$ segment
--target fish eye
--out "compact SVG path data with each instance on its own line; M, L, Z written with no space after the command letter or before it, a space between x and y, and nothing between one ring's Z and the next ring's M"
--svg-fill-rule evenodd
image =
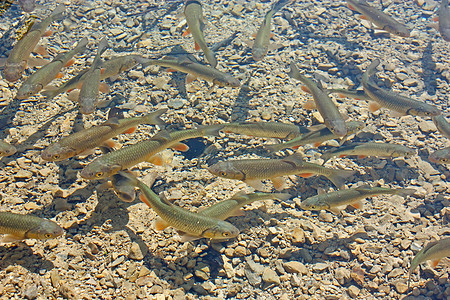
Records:
M442 158L441 161L444 162L448 162L449 159L447 158Z
M315 210L313 209L316 209L316 207L317 206L313 205L312 204L311 209Z
M226 172L222 171L220 171L219 174L221 176L225 176L228 174Z
M43 235L45 236L43 237L47 238L51 238L53 236L49 233L47 233Z
M53 159L55 159L55 160L60 158L60 155L59 154L55 154L54 156L53 154Z
M103 172L98 172L94 175L97 177L99 177L103 176Z
M228 232L224 232L221 234L225 237L228 237L230 234Z

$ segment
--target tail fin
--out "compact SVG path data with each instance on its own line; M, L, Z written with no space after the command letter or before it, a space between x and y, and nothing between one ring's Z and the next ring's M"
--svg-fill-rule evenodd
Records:
M321 157L324 161L323 164L324 164L334 156L333 151L331 150L329 151L327 151L322 154Z
M291 194L287 193L273 193L272 195L273 199L275 199L279 201L285 201L291 198L292 196Z
M53 11L50 16L53 21L60 19L63 17L63 13L64 13L66 9L64 4L59 4Z
M395 194L398 195L403 196L401 197L406 197L406 196L414 194L417 191L414 189L398 189Z
M301 167L303 164L303 155L300 153L295 153L283 159L283 161L291 162L292 163L296 165L294 166Z
M222 130L223 129L225 125L223 124L216 124L214 125L208 125L200 127L201 128L204 130L204 135L207 136L215 136L219 137L220 135L220 130Z
M143 117L143 121L147 124L154 125L165 125L165 122L159 117L169 109L165 108L164 109L160 109Z
M355 174L357 171L350 170L334 169L329 169L333 171L330 172L330 174L326 175L329 180L333 182L334 185L340 189L343 187L346 180L348 178Z
M216 68L217 64L217 60L215 56L215 54L212 50L208 49L209 50L205 52L205 54L206 60L210 63L213 68Z

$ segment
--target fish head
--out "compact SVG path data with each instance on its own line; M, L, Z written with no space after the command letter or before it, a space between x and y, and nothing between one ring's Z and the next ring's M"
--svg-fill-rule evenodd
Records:
M42 159L46 160L47 161L61 161L72 157L78 154L76 150L70 147L61 145L62 144L56 143L55 143L42 151L41 155Z
M353 121L355 122L351 122L351 124L347 124L347 134L352 134L362 130L365 127L365 123L360 121Z
M80 176L83 178L91 180L107 178L115 174L121 170L121 166L117 164L113 163L110 163L100 158L95 160L89 164L80 172Z
M218 86L222 87L226 86L227 87L240 87L240 83L237 79L230 75L226 75L219 78L217 78L213 80L213 83Z
M5 67L3 71L3 76L7 81L12 82L16 81L20 79L26 67L26 61L22 61L18 63L9 63L7 62Z
M331 127L331 131L336 135L339 136L343 136L347 135L347 128L344 120L336 119L338 120L332 120L328 121L329 126Z
M256 47L252 49L252 56L255 61L261 61L265 56L268 50L268 47Z
M416 107L408 109L407 114L424 117L432 117L437 116L441 114L441 112L437 107L426 104L422 105L420 105Z
M392 157L408 157L416 154L415 150L407 148L403 149L396 150L392 153Z
M85 115L94 113L96 109L97 105L97 99L95 98L87 98L82 101L79 101L79 109L80 113L85 114Z
M14 154L18 151L17 150L14 146L10 145L10 146L2 148L1 150L0 148L0 157L13 155Z
M450 149L449 151L445 151L441 150L442 151L437 151L433 153L429 156L429 160L434 163L441 164L449 164L450 162Z
M129 56L125 57L123 61L120 69L120 73L132 68L133 67L140 62L142 62L143 58L142 56L138 55L127 55Z
M24 84L20 87L18 91L17 90L16 98L20 100L26 99L36 94L41 90L43 89L43 85L41 84L35 83L33 84Z
M325 210L330 208L328 204L324 203L316 198L314 197L303 200L300 205L300 207L304 210Z
M235 226L228 222L220 220L221 221L218 221L217 225L208 229L207 229L202 233L202 237L211 239L220 240L225 240L230 239L236 237L239 233L239 231Z
M208 168L209 172L217 176L230 179L236 179L241 180L245 179L245 174L240 170L235 167L232 161L222 161L224 162L219 162L213 165Z
M54 222L49 220L43 219L41 223L37 226L33 228L26 232L25 237L25 238L38 239L44 240L48 239L52 239L55 238L64 234L64 229L62 229L59 225Z

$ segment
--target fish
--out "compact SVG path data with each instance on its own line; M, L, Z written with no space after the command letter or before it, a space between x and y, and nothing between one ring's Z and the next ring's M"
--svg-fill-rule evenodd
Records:
M370 96L366 94L364 90L351 90L345 89L338 88L334 89L328 89L325 91L329 94L333 93L337 93L341 99L342 98L347 97L359 100L371 100Z
M293 124L289 124L278 122L239 122L235 123L229 123L224 125L223 131L228 133L229 132L239 134L268 138L276 138L290 140L297 137L301 135L301 131L305 131L305 129Z
M217 219L224 220L230 217L235 216L242 216L244 212L240 209L245 205L252 203L256 201L261 201L270 199L274 200L283 201L290 199L292 195L288 193L254 193L246 194L238 193L229 199L216 203L211 206L198 211L198 214Z
M255 61L259 61L263 59L267 54L269 50L270 39L271 37L271 23L273 15L283 8L286 5L292 1L290 0L280 0L274 4L265 16L262 24L258 30L256 34L255 39L252 46L252 56Z
M274 152L282 150L286 148L293 148L295 149L301 146L308 144L313 144L317 147L325 141L340 138L340 137L331 132L327 127L325 127L318 130L313 131L304 134L287 142L282 143L278 144L266 145L264 148L271 152ZM342 144L350 135L360 131L365 127L365 123L358 121L346 121L347 132L346 136L342 137L341 142Z
M411 30L388 15L384 13L376 8L371 6L364 0L347 0L348 5L350 9L358 12L362 14L364 18L375 24L378 28L388 32L395 35L402 37L409 37Z
M96 55L89 71L86 73L85 78L80 88L80 92L78 97L79 107L79 111L83 114L90 114L94 112L96 108L98 100L99 89L101 78L101 64L102 66L101 56L107 49L109 46L105 37L99 42Z
M64 234L64 230L58 225L55 222L32 215L25 215L8 212L0 212L0 233L5 235L0 242L10 242L27 239L35 239L46 240L55 238Z
M408 291L409 289L411 280L411 276L414 270L422 263L429 260L432 260L432 267L436 267L439 262L441 258L450 256L450 237L441 238L439 241L430 242L416 254L411 263L408 280Z
M440 115L432 117L432 119L438 130L442 135L449 139L450 139L450 124L443 115Z
M42 36L46 34L45 29L54 21L60 19L65 11L65 6L60 3L52 12L49 16L40 22L34 24L26 35L22 39L17 42L11 51L6 61L3 71L3 76L6 81L13 82L19 80L27 66L27 62L31 53L35 48Z
M188 29L183 33L183 37L191 33L194 39L195 43L195 50L201 50L203 51L207 61L208 61L214 69L217 65L217 60L213 51L209 49L206 43L204 36L203 30L205 26L203 15L202 6L200 2L196 0L188 0L185 4L184 9L184 13L188 27Z
M395 157L407 157L412 155L416 153L416 151L403 145L387 143L381 143L369 142L367 143L355 143L340 147L327 151L322 154L321 158L326 162L330 159L335 156L343 157L349 155L357 155L360 159L368 156Z
M130 69L138 64L138 60L143 57L139 55L126 55L112 58L102 63L101 67L102 71L100 77L101 80L116 76L121 73L125 71ZM64 83L60 86L56 88L49 88L41 92L48 100L52 99L58 95L81 87L82 84L86 77L86 75L90 68L86 68L78 74ZM103 90L106 89L100 85L100 89Z
M33 12L36 7L36 0L18 0L19 5L24 12Z
M114 142L110 139L122 133L131 133L135 131L136 127L140 124L163 125L164 123L160 118L161 115L167 111L167 109L161 109L141 117L119 119L116 117L112 117L102 124L98 126L94 126L74 133L68 136L64 137L60 140L52 144L42 151L41 158L47 161L62 161L77 155L81 155L89 150L100 146L107 143L110 147L114 147Z
M336 136L342 137L347 134L347 130L344 119L336 106L325 91L321 88L312 80L300 74L295 64L292 61L290 65L291 68L289 74L290 77L300 81L305 84L310 93L313 95L314 101L319 112L324 119L324 123Z
M447 0L442 0L441 4L438 10L438 19L439 17L438 28L440 33L442 37L445 41L450 42L450 12L449 1Z
M38 70L27 78L19 88L17 93L16 98L21 100L32 96L37 93L41 90L55 78L58 76L61 69L68 64L71 64L71 60L73 56L85 50L88 42L88 38L82 38L77 45L73 50L62 53L56 56L52 61L47 64L43 66Z
M153 209L164 222L162 225L155 221L155 230L162 230L168 226L174 227L182 236L182 242L203 238L214 240L227 240L238 236L239 231L235 226L228 222L214 218L212 218L196 213L190 211L174 205L166 200L161 198L152 191L150 187L135 178L129 178L135 181L135 186L138 187L141 192L139 196L140 200Z
M6 156L10 156L16 153L17 151L16 147L2 140L0 140L0 157Z
M164 67L169 68L169 70L174 70L189 74L186 78L186 82L188 83L192 82L195 78L199 78L213 83L213 86L216 85L220 87L240 87L240 82L235 78L229 74L223 72L209 66L205 65L199 63L194 61L187 56L183 55L178 57L167 57L160 59L145 59L141 61L143 67L150 65L156 65Z
M213 175L225 178L239 180L243 181L257 190L263 190L264 188L261 180L266 179L270 179L277 190L282 190L286 188L286 183L282 176L296 174L304 163L302 155L297 153L281 159L246 159L221 161L209 167L208 170Z
M362 208L361 200L371 196L379 195L383 194L398 195L405 197L414 193L415 189L395 189L380 187L371 187L366 185L356 188L352 188L328 193L324 193L313 196L306 199L301 202L300 207L305 210L327 210L336 214L340 214L341 210L348 205L350 205L358 209Z
M346 179L354 175L357 171L350 170L336 169L327 168L317 164L312 163L304 162L302 167L298 171L295 175L305 178L315 175L321 175L326 177L339 189L343 188Z
M211 46L211 51L215 52L220 49L220 48L225 47L231 44L231 42L235 39L239 32L240 31L235 31L234 33L227 38L218 42Z
M376 103L371 103L370 108L371 111L376 111L378 108L383 107L387 108L401 115L411 115L425 117L432 117L442 114L439 109L432 105L403 96L391 91L386 90L379 88L371 77L375 74L376 68L380 63L380 59L375 59L369 66L362 76L362 83L364 90Z
M82 178L93 180L106 178L111 176L122 170L127 169L143 161L148 161L157 164L162 164L161 158L157 154L167 148L173 148L182 151L188 151L188 146L179 142L186 139L212 135L219 136L219 132L223 127L223 125L207 125L194 129L190 129L157 135L149 139L141 141L137 143L103 155L97 158L90 163L82 170L80 174Z
M443 164L450 164L450 147L448 147L436 151L429 155L429 160L434 163Z

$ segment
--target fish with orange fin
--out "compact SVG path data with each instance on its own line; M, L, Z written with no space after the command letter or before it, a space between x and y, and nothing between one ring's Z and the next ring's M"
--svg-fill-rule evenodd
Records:
M13 82L19 80L27 66L27 64L30 55L35 49L42 36L46 35L46 28L54 21L60 19L65 11L65 6L60 3L52 12L49 16L40 22L34 24L26 35L21 39L17 43L13 48L6 61L3 71L3 76L6 81Z
M405 26L386 14L376 8L371 6L364 0L347 0L348 5L350 9L359 12L364 16L362 18L368 20L374 24L380 29L401 37L410 37L410 29Z
M429 260L432 260L432 267L436 267L441 259L445 257L450 257L450 237L445 237L438 241L430 242L416 254L411 263L408 280L408 288L409 290L411 280L411 276L415 269L422 263Z
M334 139L340 139L340 144L346 141L349 136L361 130L365 127L365 123L358 121L349 121L345 123L347 128L347 135L343 137L340 137L336 135L323 125L319 125L319 129L313 130L289 141L283 143L268 145L264 146L268 151L273 152L279 151L287 148L291 148L296 149L304 145L308 144L312 144L316 147L320 146L323 142Z
M122 170L125 170L141 162L146 161L159 165L163 165L163 159L157 154L168 148L172 148L181 151L186 151L190 148L185 144L181 143L183 140L205 136L219 136L219 132L223 127L223 125L206 125L195 129L189 129L177 131L169 133L167 132L159 133L155 136L149 139L141 141L137 143L103 155L95 159L82 170L80 174L83 178L92 180L97 179L101 179L109 177L117 173Z
M448 147L436 151L429 155L429 160L432 162L440 164L450 164L450 147Z
M369 107L371 111L375 111L381 107L384 107L393 111L399 115L411 115L425 117L432 117L440 115L441 111L435 106L400 95L394 92L379 88L372 77L376 72L376 68L380 63L380 59L375 59L369 66L362 76L362 84L365 92L374 102L370 103Z
M336 214L340 214L341 210L349 205L350 205L358 209L362 208L361 200L371 196L379 195L383 194L398 195L405 197L414 193L415 189L394 189L379 187L359 186L361 187L348 189L327 193L319 193L318 195L310 197L302 201L300 207L305 210L327 210Z
M252 136L270 138L275 138L291 140L292 139L300 136L302 132L308 132L312 131L308 128L297 126L297 125L278 122L240 122L236 123L232 123L224 124L223 132L228 132Z
M85 78L81 86L79 96L78 94L79 111L83 114L90 114L94 112L97 106L98 99L99 89L101 78L101 56L106 50L109 46L105 37L99 42L96 55L89 71L86 73Z
M369 142L367 143L354 143L327 151L322 154L321 158L326 162L333 157L336 156L340 157L356 155L360 158L363 158L369 156L394 157L407 157L412 155L416 153L416 151L403 145L388 143L381 143Z
M311 79L301 74L295 64L291 61L289 75L290 77L300 81L305 85L307 89L312 95L316 106L321 116L323 117L324 123L335 135L342 137L347 134L347 129L345 124L345 120L334 103L330 98L325 90L320 87Z
M364 90L351 90L339 88L334 88L336 89L327 89L326 91L328 94L335 93L341 98L346 98L344 97L352 98L358 100L371 100L371 98L366 94Z
M41 153L41 157L47 161L61 161L77 155L82 155L90 150L98 147L103 144L107 144L111 147L115 147L115 142L110 139L122 133L132 133L139 124L145 124L162 125L165 123L159 118L168 109L161 109L141 117L119 119L114 116L110 117L107 121L100 125L91 127L74 133L68 136L63 138L57 142L50 145Z
M202 6L200 2L196 0L189 0L185 2L184 13L188 27L188 28L183 34L183 36L188 35L190 32L195 41L195 50L199 50L201 49L204 53L207 61L208 61L214 69L217 65L217 61L214 53L207 45L204 36L203 30L205 26L203 16Z
M43 66L25 80L19 88L16 97L18 99L25 99L37 93L50 83L53 79L57 78L61 69L65 66L67 66L73 63L72 58L76 54L85 50L88 42L87 38L84 38L79 41L77 45L73 50L57 55L52 61L47 64Z
M439 115L432 118L432 119L438 130L442 135L449 139L450 139L450 124L443 115Z

